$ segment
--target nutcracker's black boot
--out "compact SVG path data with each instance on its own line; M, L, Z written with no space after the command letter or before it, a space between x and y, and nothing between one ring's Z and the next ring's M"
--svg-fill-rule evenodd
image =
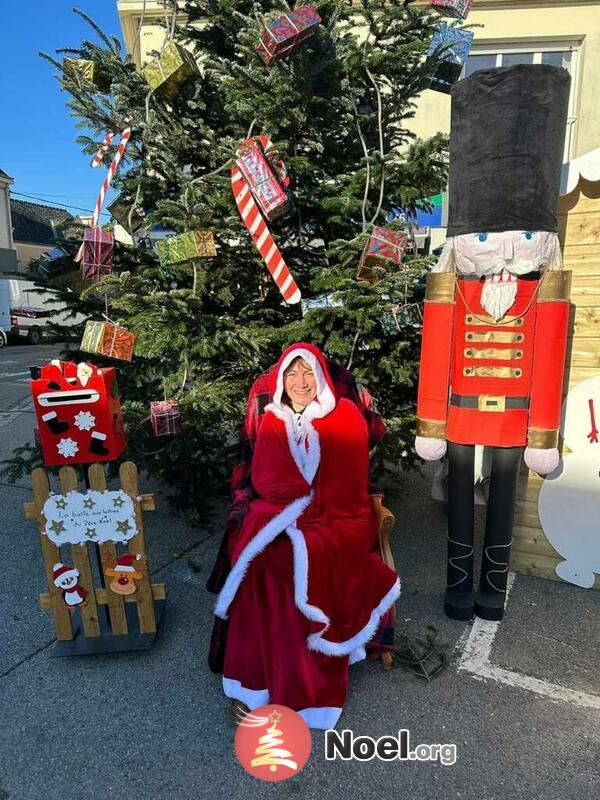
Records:
M515 502L518 476L522 452L522 448L503 448L494 448L487 514L480 582L480 587L475 596L475 612L478 617L488 620L497 621L501 620L504 614L507 579L509 567Z
M449 475L448 480L448 531L447 584L444 607L446 616L459 620L468 620L472 618L474 610L473 595L473 548L474 526L474 447L470 445L460 445L448 442Z

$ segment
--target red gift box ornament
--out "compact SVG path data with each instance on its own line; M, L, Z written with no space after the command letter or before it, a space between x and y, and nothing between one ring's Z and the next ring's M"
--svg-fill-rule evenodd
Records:
M390 262L399 265L408 242L408 236L403 231L394 231L388 228L375 226L361 256L357 275L357 279L372 281L379 277L388 267Z
M82 276L84 280L96 280L102 276L111 274L113 262L114 244L114 237L112 232L106 231L99 227L85 228L83 247L83 255L81 263Z
M472 8L473 4L473 0L431 0L430 4L433 10L444 16L452 17L460 19L466 19Z
M126 444L115 368L100 368L88 363L76 363L54 360L45 366L32 368L31 388L44 463L48 466L58 466L96 462L112 461L118 458L125 448Z
M315 33L321 21L320 17L315 7L308 5L304 5L288 13L262 24L263 28L261 40L255 49L267 66L271 66L276 60L280 60L290 55L305 41Z
M150 403L150 411L151 421L154 433L156 437L173 435L181 431L181 418L180 407L178 401L172 400L156 401Z

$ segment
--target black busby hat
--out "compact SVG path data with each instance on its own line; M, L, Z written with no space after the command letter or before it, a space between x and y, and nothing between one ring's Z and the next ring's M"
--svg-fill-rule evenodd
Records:
M479 232L500 232L510 230L557 231L557 208L567 120L570 78L566 69L548 65L517 65L478 71L455 85L452 91L449 178L449 203L448 236Z

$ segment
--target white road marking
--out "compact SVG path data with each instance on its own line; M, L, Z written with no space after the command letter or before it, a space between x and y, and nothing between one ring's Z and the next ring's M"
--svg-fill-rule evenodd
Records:
M582 707L600 709L600 696L555 684L495 665L490 660L491 650L500 622L493 622L476 618L470 630L468 629L460 638L457 644L457 649L462 648L463 652L457 666L457 671L465 671L480 679L491 679L503 684L523 689L554 700L567 702ZM515 573L510 572L508 577L507 590L507 602L515 577Z
M0 379L19 376L30 375L29 369L28 371L9 373L4 373L0 372Z

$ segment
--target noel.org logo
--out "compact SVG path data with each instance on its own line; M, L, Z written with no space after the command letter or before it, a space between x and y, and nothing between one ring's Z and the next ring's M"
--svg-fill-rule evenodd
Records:
M310 732L306 723L298 713L282 705L271 704L260 707L245 715L241 716L235 736L235 751L239 761L246 771L254 777L270 782L286 780L298 774L306 764L311 753L312 743Z

